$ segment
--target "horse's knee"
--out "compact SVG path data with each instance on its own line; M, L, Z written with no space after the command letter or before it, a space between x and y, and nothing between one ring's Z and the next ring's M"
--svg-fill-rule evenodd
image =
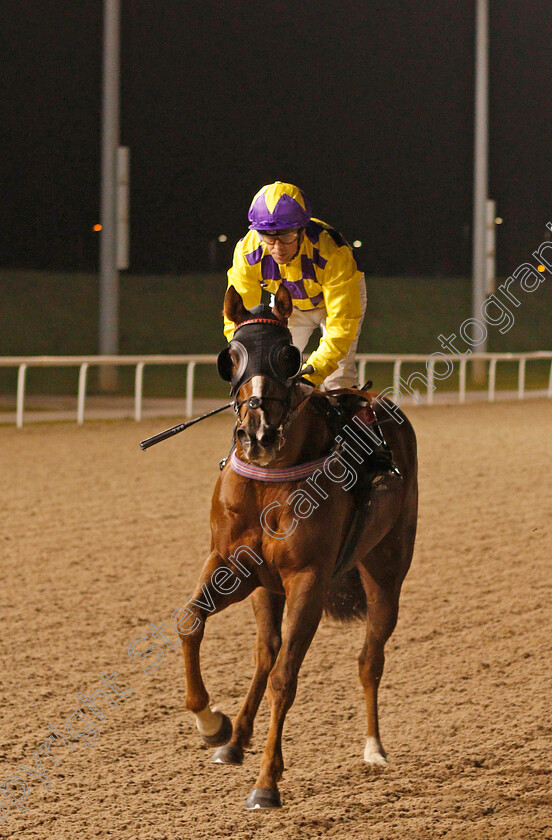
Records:
M295 696L297 685L297 677L288 673L276 672L273 671L269 676L268 681L268 690L270 699L278 703L288 703L290 706Z
M260 639L257 644L256 653L257 666L264 671L269 672L273 668L281 646L281 637L277 634L271 634L269 637Z
M174 628L178 633L182 642L183 648L191 644L195 645L202 641L205 630L205 616L198 609L187 606L184 608L174 613L171 622Z

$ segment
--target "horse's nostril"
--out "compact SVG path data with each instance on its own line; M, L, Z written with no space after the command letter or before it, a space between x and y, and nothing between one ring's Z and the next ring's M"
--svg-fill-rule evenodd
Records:
M277 436L277 428L268 428L262 433L247 432L244 428L240 428L236 433L237 440L244 449L248 449L252 445L258 444L260 446L264 448L269 448L275 443Z
M236 434L236 436L238 440L242 446L247 442L249 437L247 433L244 429L239 429Z
M273 445L276 439L277 435L277 428L271 428L266 430L258 440L259 444L264 447L268 447Z

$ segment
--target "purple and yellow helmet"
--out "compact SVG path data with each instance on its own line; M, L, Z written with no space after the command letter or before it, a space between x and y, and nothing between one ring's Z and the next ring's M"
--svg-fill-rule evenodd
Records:
M250 222L249 229L263 231L302 227L306 226L311 217L311 208L309 200L299 188L291 184L278 181L272 184L263 186L255 196L249 209L248 218Z

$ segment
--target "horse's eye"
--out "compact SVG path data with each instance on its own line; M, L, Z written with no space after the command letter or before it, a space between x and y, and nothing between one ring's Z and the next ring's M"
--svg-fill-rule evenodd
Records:
M233 388L243 375L247 366L248 360L248 353L245 347L238 341L233 339L231 343L218 354L217 361L217 369L222 379L233 383Z
M293 345L286 345L278 352L277 365L281 376L286 379L290 379L298 373L301 367L301 354L298 348Z
M219 374L224 381L231 381L233 372L233 365L234 363L230 353L230 348L226 347L218 354L217 361L217 368Z

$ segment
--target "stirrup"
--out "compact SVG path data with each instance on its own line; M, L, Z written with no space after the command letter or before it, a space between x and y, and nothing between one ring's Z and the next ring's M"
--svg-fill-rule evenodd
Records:
M381 483L386 481L386 479L392 479L393 483L396 481L403 481L403 476L394 464L393 467L389 469L385 470L379 470L374 476L372 480L372 485L377 485Z
M402 480L403 476L395 463L391 450L385 443L381 448L374 453L371 465L375 473L372 484L376 484L386 477L391 477Z

